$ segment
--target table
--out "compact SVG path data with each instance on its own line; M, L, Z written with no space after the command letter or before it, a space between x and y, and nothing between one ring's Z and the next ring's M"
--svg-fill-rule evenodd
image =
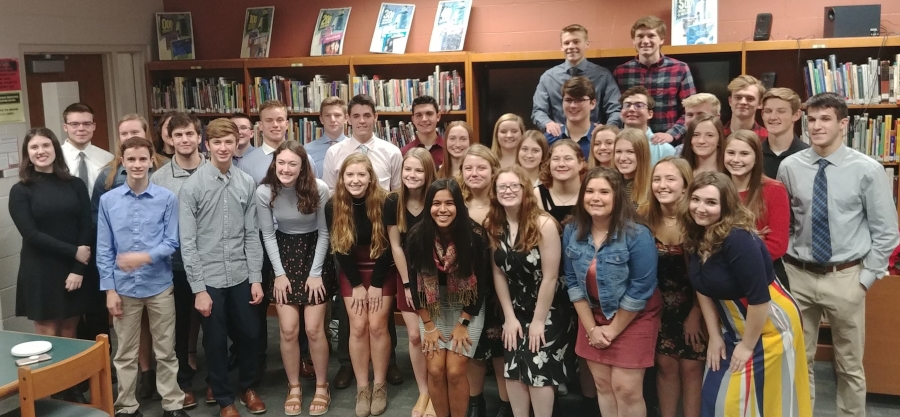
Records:
M20 343L32 341L48 341L52 343L52 348L48 353L53 359L28 366L33 369L37 369L60 362L88 349L94 345L95 341L46 336L34 334L0 330L0 398L18 393L18 366L14 363L19 358L10 354L12 347Z

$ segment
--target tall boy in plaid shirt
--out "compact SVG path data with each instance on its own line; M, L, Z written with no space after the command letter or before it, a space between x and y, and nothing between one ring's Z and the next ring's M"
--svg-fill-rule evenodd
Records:
M686 131L681 101L697 92L687 63L662 55L659 49L666 37L666 25L662 20L654 16L647 16L637 20L632 27L631 36L638 55L635 58L617 67L613 73L621 91L640 85L647 88L656 104L653 109L653 118L648 125L654 133L652 143L663 143L680 142L681 137Z

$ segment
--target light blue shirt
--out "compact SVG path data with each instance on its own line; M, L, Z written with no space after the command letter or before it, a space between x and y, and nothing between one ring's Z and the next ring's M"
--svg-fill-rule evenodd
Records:
M100 289L104 291L113 289L121 295L133 298L146 298L159 294L172 285L172 269L171 256L179 245L178 214L178 202L174 193L160 186L150 183L147 189L137 196L126 183L109 191L101 197L98 216L97 247L96 263L100 274ZM148 253L153 261L131 272L122 271L116 264L117 255L130 252Z
M324 172L324 160L328 149L333 145L343 141L348 138L342 133L340 137L332 141L331 138L325 135L309 143L304 145L304 147L310 157L314 161L316 168L316 176L321 180Z
M652 143L652 139L653 133L649 126L646 131L646 135L648 139L651 159L651 167L655 166L658 161L664 157L669 156L676 156L676 149L669 143L664 143L656 144Z

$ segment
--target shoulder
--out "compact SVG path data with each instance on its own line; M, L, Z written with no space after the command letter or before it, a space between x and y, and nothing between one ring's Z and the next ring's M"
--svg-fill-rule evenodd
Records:
M30 193L30 187L22 182L20 181L18 182L17 182L11 187L10 192L11 195L15 193L16 194L23 194Z
M114 158L113 154L92 144L88 147L91 157L96 159L100 163L105 164L109 162Z
M379 142L376 142L378 147L382 148L388 155L402 157L401 149L395 145L384 138L379 138Z
M542 81L547 78L553 77L555 75L565 72L565 62L564 62L549 68L542 73L541 78Z
M325 207L325 211L329 213L333 212L334 206L334 201L333 199L329 199L326 204Z
M877 161L873 158L858 151L854 149L847 147L847 155L844 156L845 160L851 164L860 166L866 169L878 169L879 171L883 171L883 165Z
M327 198L330 196L328 187L327 185L322 179L316 178L315 182L317 190L320 196L320 198Z
M389 192L384 202L385 207L391 207L395 210L399 200L399 193L396 191L392 192Z
M673 58L667 55L663 55L664 65L677 67L685 71L690 72L689 66L684 62L675 58Z
M779 170L784 170L795 169L799 166L807 162L810 157L812 152L812 148L807 148L792 154L788 156L781 162Z
M541 213L538 217L537 223L542 234L547 237L551 237L555 238L559 232L559 225L555 219L550 215L542 210L541 209Z
M756 234L747 230L738 228L733 228L725 238L722 243L722 248L725 249L729 247L736 247L741 250L746 250L755 245L757 238Z
M256 188L255 192L256 196L257 196L264 199L269 199L271 196L271 189L270 185L266 184L261 184Z
M781 191L786 191L786 187L782 182L775 179L764 177L762 183L762 191L764 194L771 193L777 193Z

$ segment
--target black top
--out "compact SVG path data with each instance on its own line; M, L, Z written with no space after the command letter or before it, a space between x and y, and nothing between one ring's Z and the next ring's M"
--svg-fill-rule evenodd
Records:
M734 228L722 243L719 249L701 264L698 254L690 255L689 277L694 290L713 299L728 300L737 300L745 298L750 305L759 305L771 300L768 287L774 280L775 276L771 258L765 245L759 237L748 231Z
M354 198L352 202L353 218L354 227L356 234L353 247L347 254L334 253L340 267L353 287L362 285L362 279L357 266L355 264L354 249L360 246L367 246L371 244L372 236L372 225L366 213L366 200ZM375 261L370 285L377 288L382 288L388 270L392 262L391 249L387 247ZM330 236L334 239L333 220L333 198L325 205L325 213L327 226Z
M470 252L463 248L457 248L457 258L465 256L471 256L473 260L472 264L476 281L476 287L477 295L474 303L464 306L462 310L472 316L477 316L480 311L489 287L493 285L493 281L490 252L486 231L482 226L470 219L473 236ZM413 262L408 262L408 270L411 292L415 310L423 308L418 295L418 273ZM446 286L447 282L447 274L438 272L439 285ZM409 250L408 246L405 251L409 260ZM409 231L415 233L418 227ZM433 248L431 252L433 261L434 252Z
M538 187L541 198L541 204L544 210L548 212L553 217L561 224L563 223L564 219L572 213L574 205L564 206L558 206L554 204L549 190L545 185L541 184Z
M386 228L390 226L395 226L398 224L397 219L397 215L399 199L399 195L395 193L391 193L385 201L383 212L383 223ZM414 215L408 210L404 210L406 225L406 232L400 233L401 239L401 244L405 247L406 236L413 226L419 223L424 218L425 210L423 209L418 216Z
M802 141L795 135L788 149L777 155L772 151L768 140L762 143L764 174L770 178L775 179L781 162L789 156L802 150L811 147Z

